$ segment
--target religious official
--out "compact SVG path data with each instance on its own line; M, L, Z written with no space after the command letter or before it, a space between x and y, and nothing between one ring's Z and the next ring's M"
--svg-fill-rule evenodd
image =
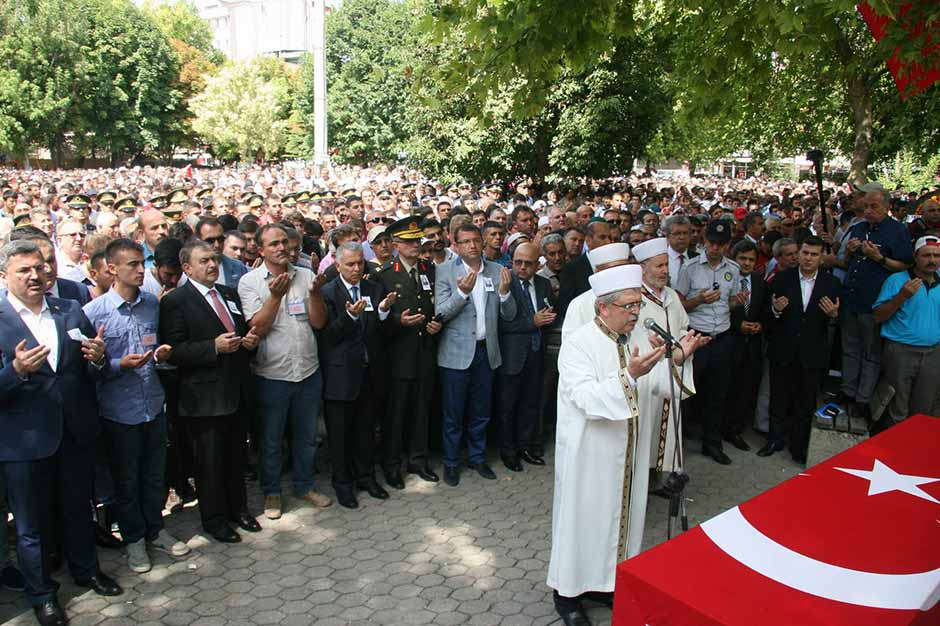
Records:
M611 606L616 564L641 551L648 486L650 446L639 433L649 430L650 416L641 415L639 407L649 393L663 395L676 368L666 365L664 341L634 330L642 307L642 269L638 266L618 266L593 275L589 279L596 301L596 318L575 331L563 345L559 358L559 381L551 555L547 582L554 590L555 607L566 626L590 626L582 604L583 598ZM691 356L703 340L691 331L682 340L683 350L674 352L673 365L681 365L683 356ZM628 348L632 335L637 335L632 352Z
M592 320L596 314L594 309L595 297L592 289L575 296L570 302L562 324L562 343L582 326ZM630 246L625 243L611 243L591 249L586 255L592 271L596 273L611 268L628 264L630 256Z

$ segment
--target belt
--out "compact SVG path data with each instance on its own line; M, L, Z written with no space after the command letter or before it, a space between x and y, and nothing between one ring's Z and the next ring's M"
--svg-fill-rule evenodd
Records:
M692 328L697 334L708 336L714 339L722 337L731 333L730 329L727 330L720 333L711 333L699 330Z

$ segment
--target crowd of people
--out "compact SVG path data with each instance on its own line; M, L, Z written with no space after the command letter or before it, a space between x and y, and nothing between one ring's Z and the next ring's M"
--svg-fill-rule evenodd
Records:
M914 413L940 414L940 290L935 289L940 258L940 192L891 193L878 184L827 186L821 206L813 186L756 179L624 177L542 187L531 181L440 184L401 168L314 168L279 165L216 169L132 168L51 172L0 170L0 271L5 295L0 302L0 507L9 506L16 534L16 563L0 552L2 586L26 591L41 625L66 623L52 574L63 560L76 583L104 595L121 595L121 587L98 567L96 547L124 549L133 572L149 572L154 549L181 558L191 549L164 529L162 510L197 500L204 530L217 541L231 543L262 529L246 498L246 481L259 480L264 518L276 521L289 504L357 508L363 493L382 501L405 487L405 474L458 488L464 470L495 480L487 451L496 448L506 472L543 471L546 442L556 427L569 464L585 462L587 435L572 447L570 415L632 420L629 435L635 448L608 485L619 532L594 538L558 516L581 497L571 477L592 475L590 463L556 485L555 536L570 544L548 572L565 624L585 624L581 598L610 602L613 570L579 579L569 562L593 551L625 558L640 550L646 493L670 496L670 473L682 474L683 428L716 463L731 464L723 444L750 450L742 434L751 428L767 437L760 457L786 449L803 464L822 379L831 369L842 373L837 403L876 432ZM662 337L634 327L648 319L666 331L678 349L670 371L656 368L666 351ZM627 348L605 361L571 347L609 339ZM591 394L590 369L608 369L615 381ZM675 419L670 378L678 387L683 419ZM631 507L619 507L624 480L632 485ZM293 503L282 492L282 475L289 467ZM332 494L317 481L318 466L329 474ZM873 399L890 398L884 411L871 412Z

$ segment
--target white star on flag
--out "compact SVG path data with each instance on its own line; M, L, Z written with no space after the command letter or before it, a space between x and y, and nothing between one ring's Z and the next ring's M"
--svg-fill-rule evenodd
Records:
M872 471L837 467L835 469L870 481L868 495L870 496L893 491L899 491L939 504L940 502L918 486L935 482L940 482L940 478L926 477L898 473L879 460L875 459Z

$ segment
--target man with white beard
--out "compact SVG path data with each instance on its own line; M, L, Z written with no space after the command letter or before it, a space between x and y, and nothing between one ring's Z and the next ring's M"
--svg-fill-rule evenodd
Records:
M647 404L650 393L660 396L668 393L669 380L684 357L691 356L703 340L691 332L682 339L682 351L676 350L671 364L666 362L664 342L657 336L633 331L645 302L642 295L642 269L636 265L622 265L593 274L589 279L595 300L596 318L574 331L560 350L551 559L546 583L554 589L555 607L566 626L590 626L582 605L584 599L612 606L616 563L640 552L645 518L651 445L649 439L651 416L641 414L639 406Z

